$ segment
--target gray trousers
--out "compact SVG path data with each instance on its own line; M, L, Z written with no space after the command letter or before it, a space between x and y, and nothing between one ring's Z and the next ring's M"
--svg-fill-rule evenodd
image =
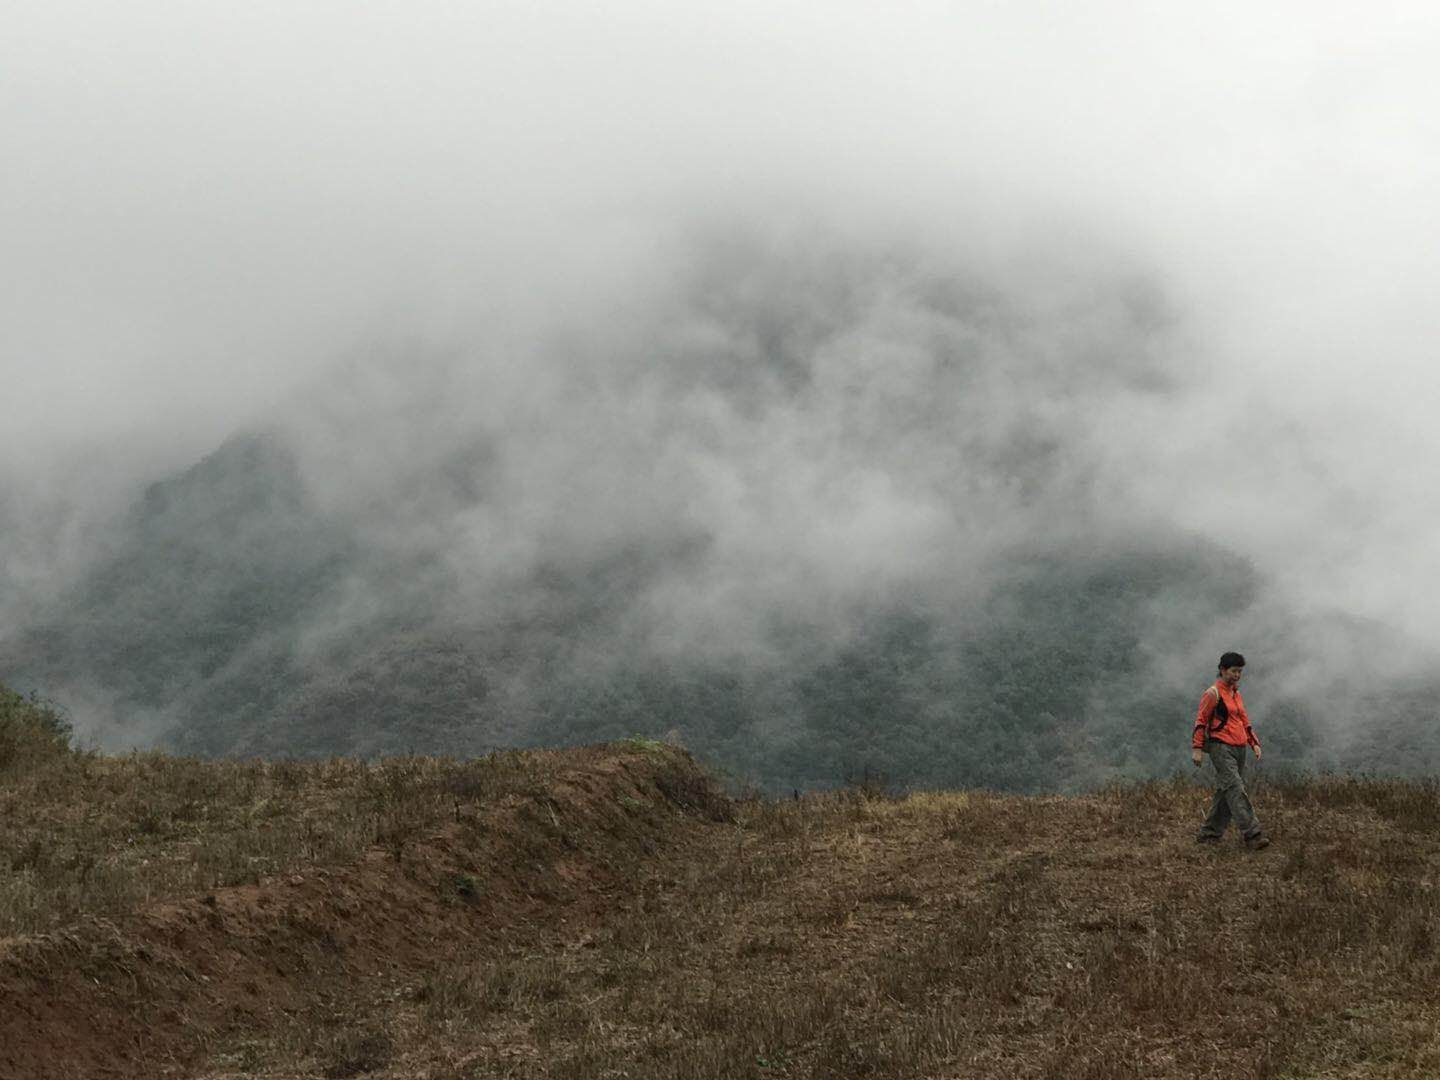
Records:
M1200 830L1200 836L1206 838L1222 836L1232 821L1241 835L1248 839L1260 833L1262 829L1252 807L1243 780L1244 769L1250 753L1248 746L1236 746L1212 739L1208 744L1207 753L1215 771L1218 786L1212 798L1209 813Z

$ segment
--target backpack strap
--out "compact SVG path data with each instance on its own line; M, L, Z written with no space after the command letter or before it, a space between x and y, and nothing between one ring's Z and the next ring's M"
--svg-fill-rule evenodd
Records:
M1213 692L1215 697L1215 705L1207 727L1207 736L1223 727L1228 721L1228 709L1218 688L1213 683L1206 692Z
M1202 749L1207 751L1212 735L1223 727L1228 720L1228 710L1225 704L1217 686L1212 683L1202 694L1202 701L1206 693L1213 692L1215 704L1207 723L1202 726L1200 722L1196 722L1195 729L1202 732Z

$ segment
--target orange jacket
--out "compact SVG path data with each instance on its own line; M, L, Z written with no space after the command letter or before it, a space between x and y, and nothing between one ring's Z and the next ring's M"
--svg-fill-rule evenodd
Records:
M1231 689L1222 680L1218 680L1201 695L1192 736L1192 748L1203 749L1207 728L1210 739L1234 745L1259 747L1259 741L1250 724L1239 689ZM1215 728L1210 727L1216 708L1217 696L1210 692L1212 688L1217 691L1224 703L1228 715L1223 724Z

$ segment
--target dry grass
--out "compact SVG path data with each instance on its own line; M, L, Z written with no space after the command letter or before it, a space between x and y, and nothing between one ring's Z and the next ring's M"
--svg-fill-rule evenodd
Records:
M469 958L428 976L384 1012L397 1057L375 1076L643 1078L878 1077L1396 1077L1440 1074L1435 999L1440 902L1435 883L1438 841L1412 788L1320 780L1269 786L1264 810L1280 841L1269 853L1250 854L1234 843L1204 850L1189 843L1206 793L1186 782L1143 785L1076 799L1030 799L943 791L887 800L848 792L785 801L740 803L733 823L709 828L703 859L691 847L646 865L632 893L582 935L543 934L500 956ZM277 1054L257 1059L258 1075L321 1076L326 1063Z
M306 1008L214 1034L190 1075L208 1077L550 1078L676 1080L703 1078L1057 1078L1251 1077L1281 1079L1440 1076L1440 819L1433 785L1384 780L1290 778L1258 784L1257 805L1277 844L1265 853L1191 843L1208 793L1188 779L1123 787L1081 797L1013 797L981 792L923 792L896 799L865 788L784 800L719 801L700 775L667 749L637 744L624 749L652 757L657 796L601 794L606 848L553 789L556 756L515 754L469 763L431 761L209 764L151 756L110 759L82 756L4 778L0 810L21 826L5 838L4 914L11 932L254 879L299 863L343 861L374 845L402 854L406 844L471 803L525 795L514 819L535 841L514 840L540 880L578 852L606 861L605 887L555 889L543 916L517 922L489 944L473 942L410 967L316 982ZM458 876L449 886L458 903L487 884Z
M510 752L467 761L427 758L391 759L375 764L341 758L325 762L261 761L212 762L153 753L108 758L94 753L54 753L30 758L0 775L0 938L58 928L84 915L116 918L147 904L262 880L298 867L345 864L376 844L401 854L408 842L480 805L519 791L544 791L552 774L543 756Z

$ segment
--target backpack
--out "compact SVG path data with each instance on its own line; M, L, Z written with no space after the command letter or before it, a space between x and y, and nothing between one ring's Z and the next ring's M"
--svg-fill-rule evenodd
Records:
M1207 750L1211 735L1223 728L1228 721L1228 709L1217 687L1213 683L1206 692L1214 691L1216 700L1213 712L1206 726L1204 737L1204 743Z

